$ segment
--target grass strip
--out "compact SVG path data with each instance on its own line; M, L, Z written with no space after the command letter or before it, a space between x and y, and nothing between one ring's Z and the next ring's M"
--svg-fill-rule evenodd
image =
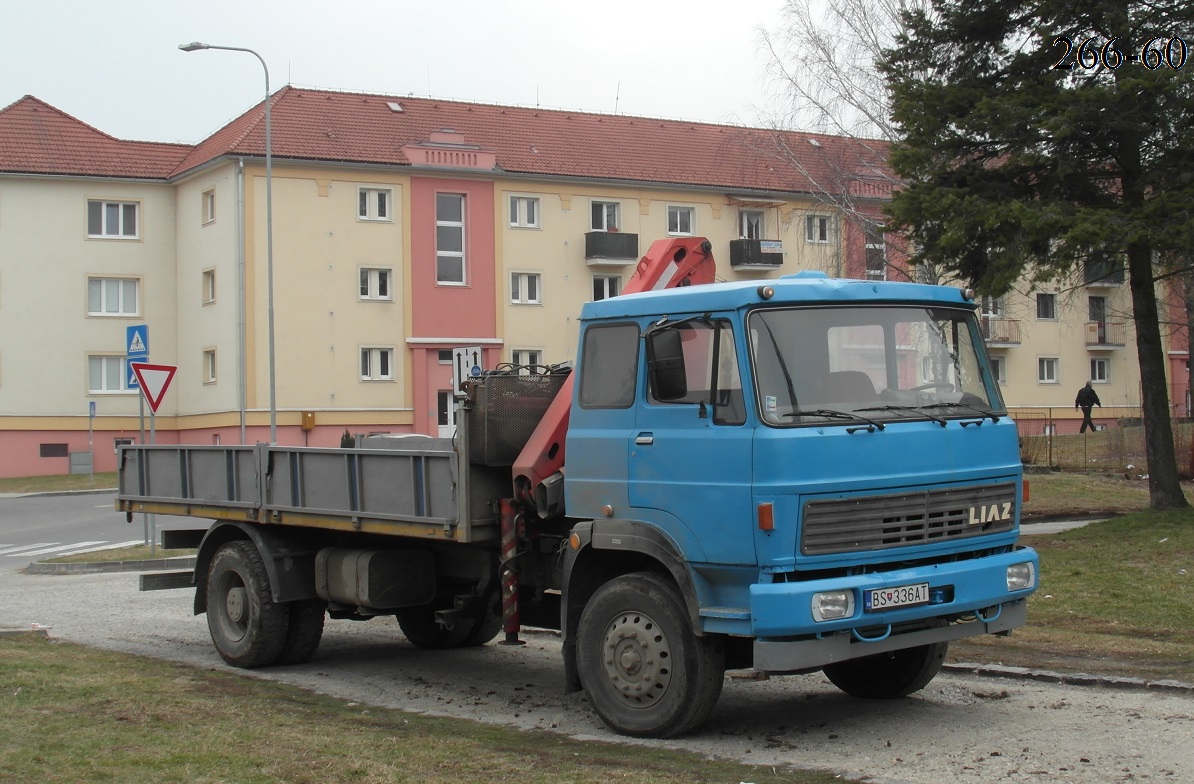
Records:
M0 781L45 783L166 781L319 784L329 782L448 784L471 781L558 784L621 782L709 784L732 782L824 784L843 781L833 774L737 764L674 751L572 739L553 734L405 713L314 694L291 686L28 636L0 638Z

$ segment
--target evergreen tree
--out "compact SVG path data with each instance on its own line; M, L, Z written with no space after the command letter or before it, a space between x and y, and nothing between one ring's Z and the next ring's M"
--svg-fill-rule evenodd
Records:
M889 162L906 185L893 199L890 216L914 241L920 260L950 266L986 294L1004 294L1017 279L1091 281L1092 276L1127 272L1137 338L1151 503L1157 509L1188 506L1178 483L1161 340L1154 260L1194 247L1194 4L1183 1L1125 2L1121 0L932 0L929 8L906 15L906 30L879 63L890 92L897 136Z

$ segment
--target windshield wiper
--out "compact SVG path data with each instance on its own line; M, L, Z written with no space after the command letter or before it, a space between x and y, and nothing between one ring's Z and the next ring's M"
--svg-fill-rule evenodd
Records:
M935 416L922 409L936 406L928 406L920 407L916 406L894 405L885 405L883 406L862 408L857 410L864 411L897 411L902 412L906 411L919 413L946 428L947 422L945 419Z
M990 417L993 423L999 421L1000 417L992 411L979 408L966 404L953 402L949 403L938 403L925 406L923 408L963 408L974 412L984 419Z
M821 416L825 418L859 420L869 423L866 428L846 428L848 433L852 433L862 429L872 432L873 428L881 431L885 429L885 425L875 420L857 414L827 409L818 409L808 411L800 410L784 413L783 417Z

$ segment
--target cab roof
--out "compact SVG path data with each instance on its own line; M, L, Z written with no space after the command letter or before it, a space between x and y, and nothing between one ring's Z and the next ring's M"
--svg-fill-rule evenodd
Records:
M962 290L957 288L913 283L830 278L822 272L805 271L775 279L727 282L667 289L623 295L585 304L581 312L581 320L625 318L734 310L766 302L770 305L789 304L872 304L887 303L949 305L974 308L976 303L965 298ZM769 286L775 293L767 300L759 291Z

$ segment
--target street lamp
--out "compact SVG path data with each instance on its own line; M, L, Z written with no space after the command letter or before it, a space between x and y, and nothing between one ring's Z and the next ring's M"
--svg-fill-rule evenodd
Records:
M263 68L265 76L265 149L267 234L268 354L270 413L270 444L276 444L276 388L273 259L272 205L272 162L269 72L265 60L255 51L249 48L214 45L198 42L179 45L179 49L185 52L191 52L206 49L245 52L257 57Z

